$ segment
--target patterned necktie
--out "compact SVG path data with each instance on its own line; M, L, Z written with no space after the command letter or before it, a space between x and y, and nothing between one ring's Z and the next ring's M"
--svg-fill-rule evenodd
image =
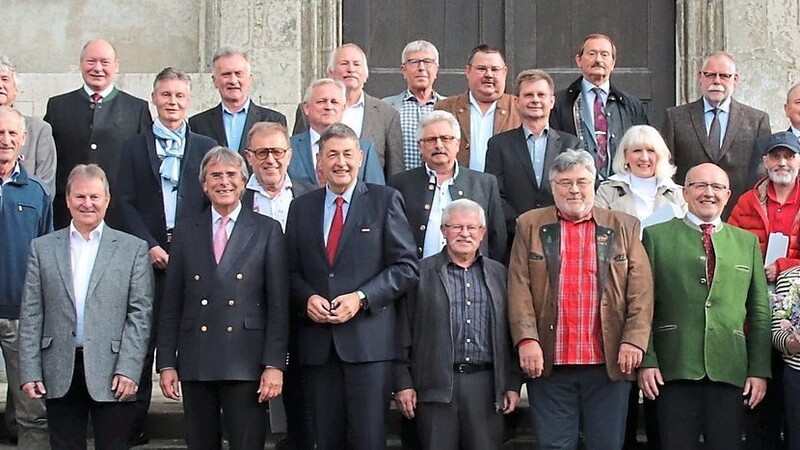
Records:
M213 248L216 261L219 264L223 254L228 241L227 230L226 231L227 225L230 219L226 216L222 216L220 219L220 224L214 236Z
M344 201L343 197L339 196L335 198L336 209L331 223L326 248L326 253L329 264L333 265L342 231L344 219L343 218L343 207Z
M103 97L98 93L93 93L91 96L93 103L99 103L102 99Z
M705 251L708 287L710 287L712 283L715 269L715 255L712 243L712 233L714 229L714 224L701 224L703 246Z
M599 87L592 88L595 94L593 109L594 125L598 157L597 166L598 172L604 176L607 174L608 161L609 159L607 150L608 134L608 122L604 106L601 95L602 91Z
M710 125L708 137L710 149L713 154L715 158L719 156L720 150L721 133L719 117L720 108L713 108L713 117L712 121Z

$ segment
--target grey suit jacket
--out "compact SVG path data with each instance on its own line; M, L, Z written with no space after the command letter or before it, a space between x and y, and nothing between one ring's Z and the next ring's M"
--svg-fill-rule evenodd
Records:
M701 163L710 162L717 164L727 172L731 180L732 197L725 209L723 219L727 218L738 197L753 186L758 179L758 175L750 173L751 161L758 151L755 150L757 138L772 134L768 114L731 99L730 114L726 131L719 154L715 155L710 151L704 117L704 106L702 98L694 102L667 109L664 123L660 132L672 153L677 172L674 178L677 183L684 183L686 173L692 167Z
M403 141L399 114L396 110L379 99L365 93L365 107L364 116L360 138L372 142L375 146L386 180L392 175L405 170L405 163L403 151ZM293 131L294 136L309 129L309 124L300 104L297 109Z
M153 277L146 242L133 236L113 229L105 225L102 235L85 302L84 319L84 363L88 392L94 401L107 402L116 401L110 388L113 376L119 374L139 382L150 335L152 310L154 294ZM63 229L36 239L32 243L22 301L19 331L20 383L43 381L47 391L46 399L62 398L70 387L75 361L76 316L70 253L69 228Z
M47 185L51 198L54 194L56 165L57 163L55 142L52 133L52 129L49 123L35 117L25 116L27 136L25 143L20 150L20 154L22 158L21 162L29 174L35 175L43 181Z

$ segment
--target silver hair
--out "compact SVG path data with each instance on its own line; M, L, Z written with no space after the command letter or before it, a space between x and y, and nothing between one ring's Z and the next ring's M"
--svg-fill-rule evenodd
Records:
M245 52L235 48L231 47L220 47L214 54L212 58L212 67L216 67L216 62L221 58L235 56L241 56L246 63L246 67L248 72L252 71L251 70L249 55Z
M199 182L204 184L207 173L207 166L212 163L221 163L236 166L240 171L242 182L245 184L249 176L245 160L238 152L227 147L221 146L217 146L209 150L203 158L200 165Z
M466 198L462 198L453 201L443 209L441 219L441 224L444 225L449 223L450 215L454 212L477 212L479 217L479 225L485 228L486 222L485 211L479 204L472 200Z
M551 181L556 175L577 167L584 167L591 172L593 178L596 177L596 169L594 159L590 153L585 150L579 149L567 149L555 157L552 165L548 173L548 176Z
M311 100L313 89L321 85L328 84L333 84L341 91L343 99L346 99L346 88L343 82L336 80L332 78L322 78L312 81L306 90L303 99L303 103L307 103Z
M418 52L427 51L433 53L435 62L438 66L439 62L439 52L437 48L431 43L427 41L423 40L417 40L408 43L404 48L401 55L401 64L404 64L406 62L408 53L414 52Z
M329 74L333 72L336 64L336 58L339 52L343 49L348 47L357 49L361 54L363 58L365 76L369 76L369 71L366 54L361 47L354 43L347 43L340 46L329 55L327 70Z
M442 110L435 110L423 116L419 121L416 132L416 140L419 141L422 137L424 129L431 124L439 122L447 122L451 127L453 135L456 139L461 139L460 125L454 116L449 112Z
M707 65L712 58L724 57L728 60L732 68L734 73L737 73L736 62L732 54L725 51L720 50L712 53L706 56L703 61L701 68L701 70L705 70Z
M0 72L9 72L15 85L18 83L17 73L14 65L8 56L4 55L0 55Z
M187 73L182 70L178 68L170 67L166 67L160 72L156 75L153 85L154 91L159 82L166 80L178 80L184 82L188 85L189 89L191 89L191 77Z
M16 115L19 119L21 126L21 131L26 133L27 127L27 121L25 117L21 112L14 108L10 106L6 106L0 105L0 115L9 114Z
M71 192L72 186L76 180L84 180L94 178L98 179L102 182L105 196L110 197L110 189L107 177L104 170L96 164L77 164L70 172L67 179L65 192L68 197Z
M320 152L322 152L325 143L329 140L333 138L349 139L355 143L356 148L360 148L359 138L353 129L343 123L334 123L326 128L321 134L318 143Z

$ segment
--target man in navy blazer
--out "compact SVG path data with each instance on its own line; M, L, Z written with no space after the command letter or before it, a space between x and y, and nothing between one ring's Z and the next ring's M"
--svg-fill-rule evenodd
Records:
M287 222L292 307L297 315L306 317L299 326L297 359L306 372L317 448L321 450L335 449L378 450L386 448L384 416L389 400L392 362L398 352L395 337L395 302L418 281L418 265L412 233L404 214L402 197L394 189L362 182L356 177L363 158L358 148L358 136L344 124L333 124L320 137L320 166L327 183L326 187L307 194L293 201Z
M151 128L127 141L123 146L122 158L115 195L118 199L118 207L123 219L122 229L146 241L148 245L150 261L153 268L156 288L155 293L154 314L157 314L162 297L166 265L169 259L169 245L175 224L185 217L195 215L203 211L208 203L197 178L202 157L216 144L212 139L190 132L185 122L190 102L190 77L180 70L168 66L156 76L151 99L157 110L157 116ZM136 443L145 443L147 439L144 428L150 403L153 362L153 351L155 347L155 329L153 327L149 350L144 365L140 390L137 394L136 409Z
M246 144L246 135L255 123L265 121L279 123L286 126L286 117L277 111L256 105L250 98L250 92L252 85L252 77L248 54L232 48L223 47L216 52L212 59L213 69L212 80L221 97L221 104L190 117L189 126L195 132L212 138L220 145L238 150L242 155Z
M316 166L320 136L327 127L333 124L342 122L345 105L345 95L346 89L343 83L329 78L322 78L312 82L306 91L302 105L303 111L308 116L309 127L308 131L294 135L291 139L291 147L294 151L295 155L287 171L291 178L317 185L325 185L324 181L319 179ZM363 152L363 162L358 176L360 180L375 184L385 184L384 173L374 146L370 141L363 139L359 141L359 146Z
M158 321L157 368L161 376L160 386L165 397L176 400L183 396L186 427L186 440L189 448L221 448L223 422L232 449L263 450L266 436L266 412L264 403L281 394L288 341L288 274L283 234L279 222L242 207L241 197L247 177L245 160L234 150L216 146L206 154L201 162L200 174L204 191L211 201L211 208L179 222L172 244L164 297Z

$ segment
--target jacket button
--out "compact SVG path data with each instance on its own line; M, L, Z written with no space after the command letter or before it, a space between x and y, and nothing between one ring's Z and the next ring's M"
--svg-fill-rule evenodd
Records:
M433 184L429 184L428 187L428 189L432 191L435 190L435 186Z
M420 226L420 231L425 231L426 227L427 226L423 224L423 225Z
M243 275L241 273L237 273L236 275L236 279L238 280L242 280L243 279Z
M200 302L202 306L206 306L208 304L208 300L206 299L202 299L201 302Z
M334 273L329 273L328 277L330 278L334 278Z
M708 309L709 308L712 306L712 302L708 301L708 303L707 301L705 305Z
M463 196L464 195L463 190L459 190L458 193L459 196Z
M228 302L229 307L230 306L234 306L235 305L235 301L232 299L231 298Z
M233 328L232 326L228 326L226 329L227 332L233 332Z
M208 328L208 327L204 325L200 327L201 332L207 332Z
M195 274L194 276L194 280L197 281L199 281L201 277L200 276L199 274Z
M425 210L429 210L431 209L431 205L429 204L425 204L424 207Z
M554 326L552 325L550 325L549 328L550 330L554 330Z
M699 280L701 284L706 284L707 282L706 278L700 278L700 280Z
M97 145L96 143L92 143L90 146L91 150L95 150L97 149Z

